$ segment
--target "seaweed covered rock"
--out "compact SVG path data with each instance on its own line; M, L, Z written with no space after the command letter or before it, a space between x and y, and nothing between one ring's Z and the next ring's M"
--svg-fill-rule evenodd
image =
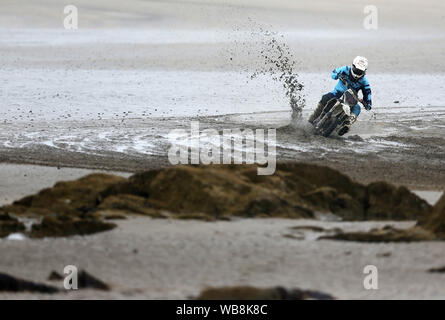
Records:
M250 165L178 166L135 174L126 181L113 185L101 193L102 199L111 196L118 197L127 194L148 199L139 209L144 212L148 208L180 214L203 213L215 218L233 215L251 217L265 217L269 216L280 217L309 218L314 216L314 211L331 212L346 220L388 219L395 220L419 219L432 209L427 203L405 188L398 188L385 183L377 183L365 186L355 182L338 171L327 167L297 163L278 163L276 173L270 176L258 176L256 166ZM380 197L384 200L379 200L379 192L383 192Z
M55 287L46 285L42 283L37 283L14 277L4 273L0 273L0 292L37 292L41 293L52 294L60 291Z
M338 194L337 190L331 187L322 187L301 195L303 199L309 203L311 207L322 212L331 212L341 216L345 220L363 220L365 217L365 208L359 200L346 193Z
M0 238L6 237L10 234L13 233L22 232L26 229L23 223L21 223L18 219L11 217L9 214L5 213L4 214L0 214Z
M133 212L153 208L159 211L165 211L179 215L197 213L203 213L214 218L236 215L250 217L258 216L305 217L312 217L312 211L298 197L291 197L296 193L285 185L285 180L280 177L257 178L256 166L178 166L135 174L126 181L112 186L100 194L103 199L111 196L118 197L127 194L140 197L145 197L149 200Z
M414 227L406 229L399 229L388 226L380 229L373 229L367 232L349 232L347 233L339 232L335 235L323 236L318 239L325 239L351 241L364 242L409 242L422 241L445 240L445 192L433 208L432 212L422 217Z
M319 237L318 240L339 240L348 241L376 243L381 242L406 242L427 241L434 240L435 238L434 234L429 231L422 228L396 229L390 226L385 226L387 227L373 229L369 231L363 232L346 232L348 233L339 232L333 235L330 235Z
M376 182L368 185L366 189L367 195L368 208L366 212L366 217L369 219L374 219L378 220L382 219L401 220L416 220L426 215L431 212L431 207L428 203L411 192L405 187L396 187L385 182Z
M121 219L130 214L160 218L201 219L205 220L226 219L231 216L250 217L314 218L318 212L333 213L344 220L389 219L393 220L422 219L430 212L431 206L403 187L398 188L385 183L376 183L366 186L352 181L348 176L328 167L299 163L283 163L278 165L275 174L268 176L258 176L256 165L174 166L135 174L127 179L109 174L93 174L74 181L60 182L53 187L22 199L0 209L0 213L37 219L39 223L34 223L30 232L30 237L65 236L77 234L83 235L112 229L115 225L103 221L115 218ZM12 229L13 222L4 223L4 230ZM3 231L4 236L13 231Z
M3 211L18 214L25 214L29 216L44 216L57 214L58 215L62 214L79 216L89 211L98 205L97 195L111 185L126 179L115 175L103 174L92 174L73 181L65 181L56 183L53 187L41 190L38 194L25 197L15 202L11 205L3 207Z
M92 174L74 181L58 182L51 188L44 189L37 194L25 197L15 202L11 205L4 206L0 210L0 215L11 215L27 217L36 220L29 232L29 236L38 238L45 237L56 237L76 235L84 235L109 230L116 226L113 224L104 222L99 218L92 214L96 209L99 203L97 197L99 193L111 185L126 179L112 175L104 174ZM11 233L25 230L24 226L16 220L4 223L0 222L0 236L6 236Z
M85 271L81 269L77 276L77 289L95 289L99 290L108 291L112 289L108 284ZM47 279L50 281L64 281L64 276L54 270L50 272L50 273Z
M97 219L85 218L74 218L64 215L66 216L54 217L44 217L40 224L34 224L29 235L34 238L53 237L59 237L77 235L86 235L109 230L113 229L116 225L112 223L108 223Z
M437 239L445 240L445 191L442 196L433 208L432 213L419 221L418 226L430 231L435 234Z

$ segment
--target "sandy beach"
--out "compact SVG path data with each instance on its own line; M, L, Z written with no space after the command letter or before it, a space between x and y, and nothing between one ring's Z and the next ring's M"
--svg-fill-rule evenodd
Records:
M341 299L444 299L443 274L427 273L428 269L444 265L443 242L434 242L410 244L366 244L332 241L314 241L315 234L309 231L294 232L289 227L302 226L340 227L349 230L363 230L384 225L380 223L331 223L303 220L269 219L243 219L238 221L222 222L169 221L144 218L136 218L120 222L116 230L92 236L57 239L14 241L1 240L0 254L9 258L2 262L1 270L21 277L62 287L62 282L46 281L52 269L62 273L64 266L70 264L83 268L111 285L113 291L84 290L53 295L19 294L0 293L0 298L89 299L185 299L198 295L203 288L239 285L252 285L260 287L284 286L320 290ZM367 265L376 265L379 270L379 290L365 290L363 286L363 268ZM407 227L411 223L394 224ZM285 237L292 233L296 238ZM23 268L24 264L33 267Z
M94 172L105 172L127 177L136 172L168 167L169 132L175 129L189 129L191 121L199 121L201 129L251 128L277 128L277 161L314 163L337 169L361 184L383 181L408 188L433 205L445 189L445 71L444 58L445 3L433 0L373 1L379 12L379 30L364 30L363 24L365 1L250 1L246 0L158 1L78 0L79 30L63 29L64 3L54 0L7 0L0 6L0 205L6 205L62 181L73 180ZM415 221L393 222L341 222L288 219L238 219L216 222L184 221L133 216L126 220L114 220L118 227L110 231L86 236L20 240L0 239L0 272L61 287L61 283L46 280L52 269L62 273L65 265L74 264L112 285L112 291L82 290L54 295L0 292L0 299L182 299L197 296L202 289L211 286L251 285L261 287L285 286L324 291L340 299L445 299L444 274L428 273L427 269L444 266L444 243L440 241L409 243L360 243L315 239L321 234L311 231L294 231L291 227L309 225L353 231L364 230L391 225L404 229L414 225ZM371 113L363 110L356 124L345 137L328 139L313 135L306 121L322 94L332 90L335 83L330 77L332 68L349 64L356 54L366 55L370 62L368 77L371 83L374 104ZM300 122L292 123L290 103L281 83L268 74L260 74L264 67L264 54L276 54L270 43L272 39L288 48L287 54L296 64L294 71L304 86L305 104ZM380 268L379 291L365 290L363 286L363 267L371 264Z
M240 285L248 285L267 288L278 286L320 290L340 299L445 299L445 292L441 284L444 276L440 274L429 273L428 270L445 264L443 254L444 244L439 241L416 243L359 243L316 239L338 228L344 231L364 231L389 225L401 228L407 228L414 225L415 221L399 222L341 222L295 219L248 219L236 218L231 221L208 222L155 219L134 216L124 220L113 220L119 226L114 230L93 235L62 238L28 239L16 240L12 238L0 239L0 255L4 257L0 266L1 271L15 276L60 288L63 292L55 294L0 292L0 299L189 299L197 296L204 288ZM98 170L46 167L42 166L3 164L0 168L1 182L14 181L0 186L0 191L5 197L2 202L7 203L50 186L57 181L72 180ZM71 292L63 291L63 281L48 281L51 270L61 273L66 265L74 265L89 272L111 286L111 292L88 289ZM375 265L379 271L379 290L366 290L363 286L363 268L367 265ZM442 192L415 191L432 205L440 198ZM129 173L111 172L126 177ZM318 231L312 227L322 228L328 231Z

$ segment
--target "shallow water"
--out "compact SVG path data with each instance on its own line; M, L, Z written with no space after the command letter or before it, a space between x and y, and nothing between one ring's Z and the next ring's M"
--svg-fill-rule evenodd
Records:
M1 118L3 122L25 122L34 123L38 121L119 119L124 121L128 118L203 116L239 113L251 113L269 111L290 110L289 103L281 84L274 81L266 74L250 81L250 72L157 71L147 70L116 70L0 69L1 105L4 112ZM377 74L369 76L373 90L374 112L378 118L380 112L388 113L393 112L399 114L400 119L421 120L426 113L437 118L445 116L445 109L442 105L445 100L445 75L392 75ZM313 109L321 95L333 89L336 82L331 80L328 71L326 74L304 73L299 76L305 85L304 93L307 101L305 109ZM428 90L419 90L419 83L428 83ZM364 110L360 118L368 119L371 115ZM395 76L398 80L396 85L393 80Z
M107 70L14 69L0 71L1 98L3 130L0 134L0 146L8 148L20 148L40 145L80 152L93 152L109 151L146 154L162 154L165 150L167 133L173 129L190 127L190 120L203 122L203 128L209 127L219 129L230 127L247 128L284 127L290 122L290 109L288 99L280 83L273 81L266 74L250 81L248 72L220 72L124 70ZM355 140L328 140L313 136L306 124L296 128L278 129L278 146L290 152L313 150L336 151L340 148L353 153L377 152L390 148L408 149L414 146L410 142L388 140L382 137L394 135L423 136L441 137L445 126L445 108L438 103L445 101L445 75L398 75L398 86L394 84L390 76L381 74L372 76L373 83L374 109L370 112L363 111L349 135L358 135L363 139ZM331 89L335 82L328 79L328 75L305 73L299 76L305 84L307 105L303 111L303 117L307 118L322 93ZM429 84L430 89L423 92L419 90L413 95L415 85L413 78ZM400 99L398 105L392 102Z
M241 32L222 29L199 31L193 30L127 29L79 30L73 33L51 29L0 29L1 40L0 97L1 118L0 145L4 161L62 164L75 153L82 155L76 165L83 166L86 154L95 160L87 164L91 169L106 158L114 160L116 156L142 160L148 156L165 157L170 146L167 136L174 129L189 130L191 121L200 121L201 130L208 128L219 130L234 128L244 129L277 128L277 160L322 161L364 162L355 166L361 168L369 163L383 161L406 164L409 169L406 176L419 176L413 168L422 167L425 162L432 168L443 167L445 115L445 74L411 72L407 65L405 73L381 74L383 61L376 61L368 76L372 86L374 107L371 112L363 111L350 133L342 138L326 138L314 136L311 129L305 122L321 95L333 89L335 82L330 77L330 61L321 68L320 61L307 52L308 48L318 48L321 38L332 44L334 32L322 32L315 30L283 30L281 41L288 45L297 64L292 64L292 71L304 85L302 95L305 99L302 122L290 126L291 110L284 83L272 79L280 74L260 74L252 80L251 75L265 63L260 50L271 48L266 44L271 40L269 31L253 32L248 28ZM384 30L369 36L370 41L386 41L393 33ZM364 32L343 31L345 41L353 41ZM48 155L54 155L53 160L41 160ZM427 38L442 36L435 32ZM307 72L307 70L324 70L324 72ZM122 169L117 162L113 168Z

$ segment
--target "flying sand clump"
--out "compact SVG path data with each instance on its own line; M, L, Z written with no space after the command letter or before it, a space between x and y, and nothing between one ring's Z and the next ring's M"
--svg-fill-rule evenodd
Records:
M282 83L285 90L285 94L289 98L289 102L292 109L292 120L299 120L302 115L302 111L306 103L305 96L303 92L304 86L299 79L299 75L294 71L297 65L296 60L292 54L288 45L277 40L276 35L268 32L265 35L273 38L266 41L263 48L260 52L260 58L264 61L264 65L258 69L251 75L251 79L255 78L259 75L271 75L273 80Z

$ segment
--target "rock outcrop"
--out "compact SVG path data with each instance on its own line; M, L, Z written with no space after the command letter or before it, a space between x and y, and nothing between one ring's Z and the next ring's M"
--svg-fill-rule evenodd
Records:
M0 273L0 292L37 292L41 293L52 294L60 291L55 287L40 283L37 283L14 277L4 273Z
M374 229L367 232L352 232L346 233L340 232L336 234L327 236L323 236L318 239L325 239L351 241L364 242L407 242L422 241L445 240L445 192L433 208L431 213L421 217L416 226L406 229L397 229L388 226L380 229Z
M287 289L282 287L268 288L259 288L248 286L239 286L235 287L213 288L204 289L196 299L199 300L306 300L310 299L315 300L331 300L335 298L328 294L318 291L297 289Z
M7 213L0 213L0 238L5 237L12 233L22 232L25 231L25 227L23 223L22 223L17 219L12 217Z
M74 181L56 183L54 187L43 190L37 194L24 198L0 209L0 217L9 217L7 221L0 221L0 236L6 236L15 230L23 230L22 226L16 217L27 217L36 220L28 234L32 237L83 235L112 229L116 226L106 220L121 219L130 214L162 218L202 219L206 220L227 219L232 216L253 217L313 218L316 212L333 213L344 220L357 221L374 219L383 220L421 220L431 212L431 206L404 187L397 187L383 182L375 183L366 186L353 181L348 177L336 170L322 166L298 163L278 163L276 173L270 176L257 176L257 166L250 165L176 166L138 173L126 179L118 176L103 174L93 174Z
M445 240L445 192L433 208L432 213L421 218L419 222L418 221L418 226L427 230L435 234L437 239Z

